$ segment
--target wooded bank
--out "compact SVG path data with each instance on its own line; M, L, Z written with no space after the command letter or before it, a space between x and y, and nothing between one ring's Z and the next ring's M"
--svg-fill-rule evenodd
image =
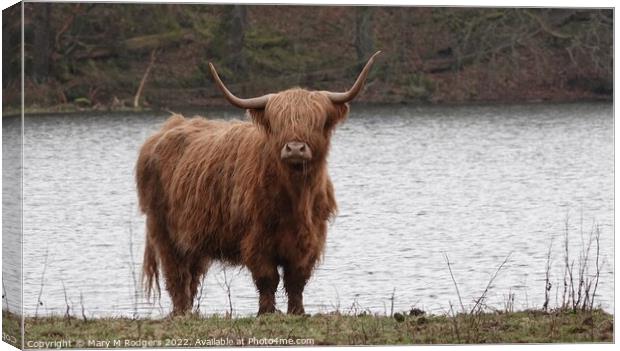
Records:
M72 105L94 108L201 106L225 104L210 78L207 62L214 62L230 89L240 96L260 95L294 86L331 90L344 89L351 84L361 66L374 51L382 50L384 54L369 78L366 91L359 100L366 102L395 103L421 102L434 103L554 101L612 99L613 11L603 9L553 9L300 6L58 3L25 3L25 69L26 107L45 108ZM17 5L3 12L3 103L5 107L19 107L20 63L20 9Z

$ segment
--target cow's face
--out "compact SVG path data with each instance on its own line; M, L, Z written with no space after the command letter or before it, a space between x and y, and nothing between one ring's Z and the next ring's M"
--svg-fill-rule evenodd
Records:
M258 124L267 133L271 151L285 169L294 173L306 173L324 162L327 156L332 132L337 124L343 121L348 113L348 105L344 103L333 103L324 92L299 89L292 89L275 94L271 94L265 108L250 110L250 114L254 122Z

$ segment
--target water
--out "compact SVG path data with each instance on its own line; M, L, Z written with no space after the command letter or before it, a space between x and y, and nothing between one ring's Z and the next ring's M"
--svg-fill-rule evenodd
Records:
M486 303L501 309L509 294L515 294L515 308L539 307L543 304L546 255L553 237L550 303L562 298L563 235L568 220L570 254L575 261L595 222L601 229L600 262L602 266L596 301L609 311L613 309L613 114L611 104L523 105L519 106L465 107L355 106L348 121L335 133L329 163L340 210L337 218L330 226L324 259L305 290L306 312L314 313L335 310L384 312L406 310L414 306L440 314L459 301L443 254L447 254L465 306L481 294L497 268L510 253L509 260L493 282ZM81 315L82 305L87 316L159 316L171 310L166 292L160 302L149 303L136 294L134 276L139 282L144 236L144 219L138 211L134 182L134 165L139 147L167 116L160 114L125 114L79 114L27 117L25 122L24 177L24 307L27 314L64 314L68 302L72 314ZM226 277L231 287L231 299L235 314L248 315L257 311L257 294L246 269L227 268ZM201 308L204 313L225 313L229 308L223 269L216 265L209 273L202 296ZM238 111L201 112L212 117L242 116ZM277 307L285 311L285 298L280 285ZM10 124L3 133L12 133Z

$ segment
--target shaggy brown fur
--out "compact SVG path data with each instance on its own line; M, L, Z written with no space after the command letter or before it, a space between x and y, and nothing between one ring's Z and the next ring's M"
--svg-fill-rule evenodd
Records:
M337 210L332 183L327 173L326 160L334 127L345 119L348 113L348 104L335 104L322 92L305 90L296 88L271 95L265 109L248 111L251 121L231 121L209 120L198 117L190 119L175 114L167 120L161 129L147 140L140 151L136 169L136 178L141 210L146 214L147 228L143 270L148 296L154 284L159 291L158 275L160 266L173 304L173 314L185 313L191 308L200 280L214 259L228 264L246 266L250 271L259 293L259 313L275 312L275 294L280 278L277 267L283 267L284 287L288 296L288 313L304 314L302 295L305 286L324 250L328 220ZM280 159L280 151L286 143L295 140L305 142L312 150L312 159L304 164L302 169L296 169Z

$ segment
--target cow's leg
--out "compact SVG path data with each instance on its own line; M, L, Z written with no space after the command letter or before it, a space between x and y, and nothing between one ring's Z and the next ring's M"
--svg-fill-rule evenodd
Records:
M166 288L171 298L173 305L173 315L184 314L191 305L191 300L188 301L187 293L191 277L189 277L189 268L186 262L182 261L182 256L178 254L170 238L169 233L163 220L163 216L158 216L157 213L152 213L147 216L147 229L149 237L157 251L163 275L165 279Z
M201 284L201 280L208 270L212 260L208 257L200 258L202 257L198 257L194 260L194 264L191 267L191 281L189 289L189 300L193 303L196 296L198 290L198 286Z
M266 313L275 313L275 295L280 279L276 264L270 260L258 258L253 260L253 261L248 267L252 274L253 279L259 293L259 308L258 315Z
M288 303L287 314L303 314L305 313L303 305L303 293L305 286L311 275L313 267L313 264L300 265L293 263L288 263L284 265L283 273L284 287L288 297Z
M181 315L186 313L191 307L193 301L190 297L190 287L192 279L190 268L189 260L184 259L183 255L179 254L174 246L169 242L164 245L158 246L159 250L159 256L166 285L166 289L170 296L173 306L172 315Z
M188 263L180 258L176 255L170 255L166 263L164 263L164 274L166 282L166 288L172 301L173 307L172 315L183 315L190 309L193 301L190 298L190 292L191 276Z

